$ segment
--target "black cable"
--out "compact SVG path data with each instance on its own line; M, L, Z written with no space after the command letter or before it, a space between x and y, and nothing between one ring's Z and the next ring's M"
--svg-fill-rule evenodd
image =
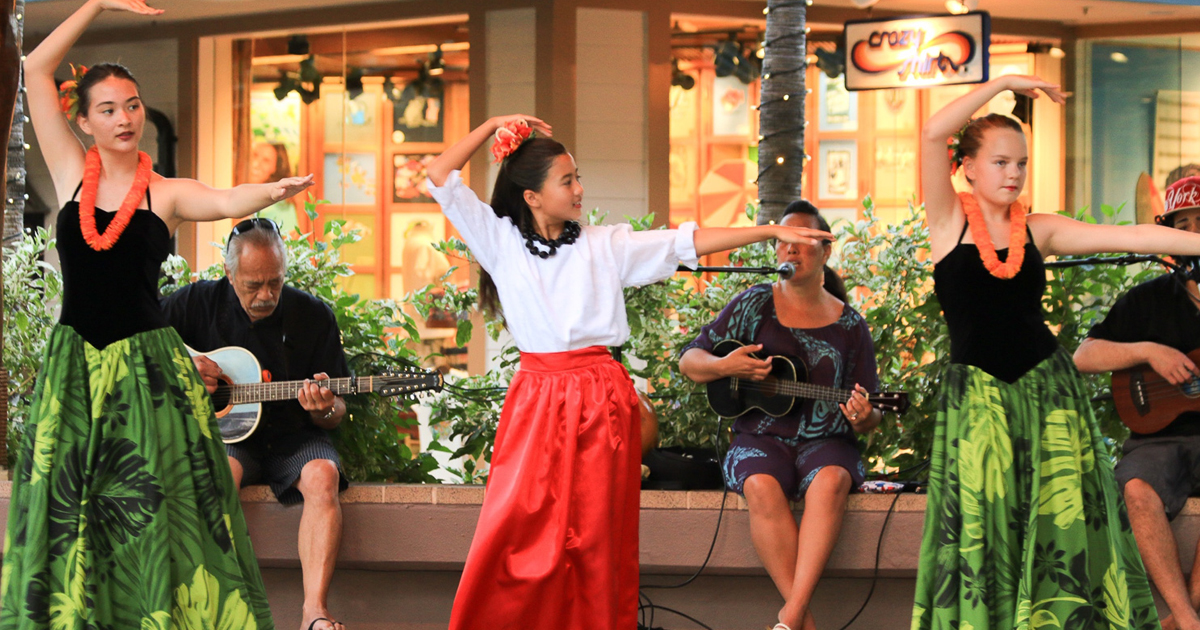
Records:
M867 595L864 601L856 613L838 630L846 630L859 616L863 612L870 601L877 584L882 545L885 531L896 504L902 493L897 492L890 506L880 530L871 585Z
M701 565L692 575L682 582L672 585L642 585L640 589L676 589L685 587L699 577L711 559L717 541L729 491L728 483L722 470L723 492L716 525L709 549ZM716 437L714 441L718 464L724 460L720 450L720 442L721 428L725 419L719 417Z
M930 459L926 459L910 467L892 472L878 473L868 476L873 479L880 479L887 478L919 472L930 465L931 461Z
M652 609L659 609L676 615L684 618L707 630L713 630L713 628L694 618L682 612L665 606L649 603L648 606ZM653 627L647 626L648 629Z

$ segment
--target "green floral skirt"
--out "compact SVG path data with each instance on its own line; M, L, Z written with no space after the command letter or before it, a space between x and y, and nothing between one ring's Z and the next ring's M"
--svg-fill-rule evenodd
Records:
M171 327L143 332L96 350L69 327L58 325L51 335L17 461L4 545L0 629L262 629L273 628L263 585L208 396L180 339Z
M1062 348L1010 385L977 368L954 363L945 372L937 415L927 507L912 623L912 629L998 630L1048 628L1067 630L1159 629L1151 591L1088 400L1069 354Z

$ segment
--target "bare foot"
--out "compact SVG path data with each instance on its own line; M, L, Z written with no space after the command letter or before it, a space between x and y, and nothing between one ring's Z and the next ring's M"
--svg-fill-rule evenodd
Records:
M302 615L302 622L300 630L346 630L345 625L332 619L327 610L321 609L320 610L304 611Z

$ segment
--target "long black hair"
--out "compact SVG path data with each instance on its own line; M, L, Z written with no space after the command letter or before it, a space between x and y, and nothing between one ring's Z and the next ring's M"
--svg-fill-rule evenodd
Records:
M559 156L567 154L565 146L551 138L532 138L524 142L511 154L502 160L491 198L491 206L498 217L508 217L524 235L535 229L533 215L524 197L525 190L540 191L554 162ZM487 271L480 271L479 302L484 312L494 317L502 317L502 311L495 285Z
M79 81L75 89L78 96L78 116L87 117L87 113L90 107L90 89L98 83L110 77L115 77L131 81L140 90L140 85L128 68L118 63L106 63L97 64L89 67L84 75Z
M817 222L817 228L823 231L830 232L830 226L815 206L805 199L791 202L785 209L780 220L791 214L801 214L815 217ZM835 297L844 302L848 301L844 282L836 272L827 265L824 265L824 288Z

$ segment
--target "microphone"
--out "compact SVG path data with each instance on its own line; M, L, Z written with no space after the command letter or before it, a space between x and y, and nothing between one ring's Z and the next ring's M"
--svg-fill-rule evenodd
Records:
M776 271L779 275L779 279L785 280L789 279L795 274L795 268L793 264L785 262L779 265Z

